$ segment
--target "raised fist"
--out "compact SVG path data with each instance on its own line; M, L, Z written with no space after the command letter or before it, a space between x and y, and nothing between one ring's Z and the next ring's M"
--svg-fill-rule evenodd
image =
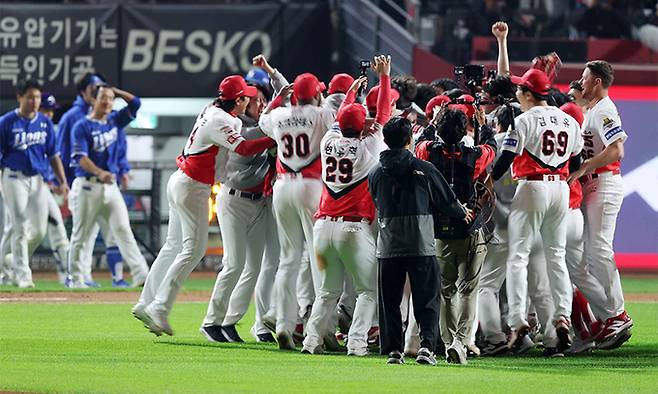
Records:
M499 40L508 38L507 37L509 29L507 24L505 22L499 21L492 25L492 34Z

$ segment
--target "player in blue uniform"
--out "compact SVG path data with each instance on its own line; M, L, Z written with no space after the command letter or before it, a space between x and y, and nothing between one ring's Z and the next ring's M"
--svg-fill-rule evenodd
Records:
M42 87L37 81L27 80L19 83L17 87L17 99L20 106L0 117L0 166L2 170L1 182L5 208L8 213L9 224L2 243L11 242L11 254L6 256L0 253L0 265L8 264L14 277L9 279L21 288L34 287L28 259L40 243L46 232L48 213L48 187L45 179L48 175L48 167L52 167L59 184L54 190L66 197L69 189L64 170L56 147L54 127L49 118L39 112Z
M71 194L73 221L69 262L71 269L71 281L69 286L75 288L84 288L89 286L85 283L84 258L83 252L86 243L90 241L88 235L99 217L105 219L116 239L120 252L130 266L148 270L145 260L138 247L131 229L126 205L117 184L117 178L125 187L129 179L128 174L129 168L126 156L126 137L123 128L127 126L134 117L141 104L139 98L125 91L105 85L99 85L94 94L95 100L90 114L76 123L71 134L71 157L75 175ZM122 98L129 104L119 111L111 111L115 96Z
M100 74L88 73L77 84L78 95L71 108L60 118L57 142L57 146L62 155L62 160L67 171L67 178L71 184L75 178L74 169L70 162L71 158L71 131L76 122L88 115L94 102L93 92L97 86L104 83L104 79ZM92 279L91 273L93 249L99 230L106 245L106 258L113 280L112 287L128 287L122 275L122 257L107 222L100 216L97 222L87 235L90 239L85 244L83 269L86 283L91 287L99 286ZM144 283L148 269L141 266L133 266L129 265L133 278L133 286L138 286Z

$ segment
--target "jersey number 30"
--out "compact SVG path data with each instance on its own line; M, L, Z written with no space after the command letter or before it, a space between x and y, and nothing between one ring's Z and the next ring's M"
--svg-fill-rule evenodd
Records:
M351 182L353 178L353 164L351 160L345 158L338 160L333 157L326 157L326 171L325 182L336 182L336 169L339 172L338 179L340 182L345 184Z
M296 156L300 158L304 158L308 156L310 151L310 146L309 139L308 135L304 134L300 134L295 137L289 134L286 134L281 137L284 147L282 154L284 158L289 158L296 154Z
M551 155L555 152L560 157L565 155L567 150L568 142L568 133L564 131L559 132L557 135L551 130L547 130L543 133L542 142L542 153L545 155Z

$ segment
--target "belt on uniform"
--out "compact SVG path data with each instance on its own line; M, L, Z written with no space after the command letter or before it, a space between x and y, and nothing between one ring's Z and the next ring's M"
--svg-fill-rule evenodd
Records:
M254 201L255 200L259 200L263 198L263 193L261 192L247 192L234 189L229 189L229 195L233 195Z
M566 180L566 176L559 174L536 174L534 175L530 175L523 178L524 180L531 181L562 181Z
M597 179L600 176L607 175L605 174L619 175L621 171L617 169L617 170L601 172L602 173L594 173L586 175L578 179L583 183L593 179Z
M84 180L85 179L90 182L97 183L102 183L100 179L98 177L94 176L84 176Z
M10 168L5 169L8 171L8 177L13 178L18 178L19 175L25 177L31 177L36 175L38 174L29 174L25 172L18 170L14 170Z
M362 222L364 221L369 223L371 222L367 218L354 216L340 216L336 217L328 216L325 215L323 216L318 217L318 220L322 220L321 219L330 221L339 222L341 221L346 222Z

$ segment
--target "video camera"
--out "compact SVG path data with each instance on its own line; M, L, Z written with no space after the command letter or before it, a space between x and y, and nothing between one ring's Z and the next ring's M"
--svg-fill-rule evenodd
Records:
M474 65L469 64L454 67L455 82L460 86L466 88L474 98L476 102L468 102L458 99L452 101L451 104L472 104L477 106L482 105L502 105L506 103L505 98L501 96L491 97L487 97L483 95L484 86L491 81L495 79L497 75L496 70L486 70L484 65Z

